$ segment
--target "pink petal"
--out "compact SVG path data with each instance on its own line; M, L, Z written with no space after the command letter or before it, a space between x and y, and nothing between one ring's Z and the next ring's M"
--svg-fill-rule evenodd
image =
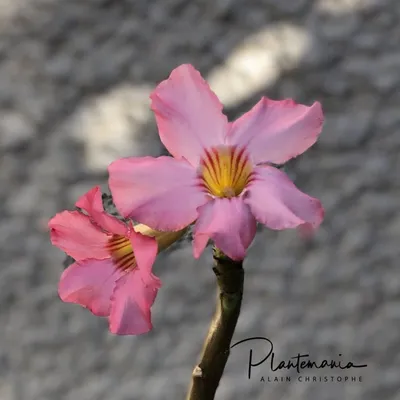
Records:
M155 114L161 140L164 145L175 158L185 157L193 166L197 166L204 148L223 144L228 127L227 118L222 112L223 106L196 69L191 65L186 64L180 66L173 70L168 79L160 83L150 96L152 101L152 109Z
M216 199L199 208L199 216L194 229L194 237L193 248L195 258L198 258L206 245L209 238L213 239L216 246L224 252L229 257L234 260L241 260L245 257L246 251L253 240L256 232L256 220L252 215L249 208L240 197L234 197L229 199L225 198Z
M160 283L158 279L149 280L146 282L143 281L141 273L136 269L118 280L113 294L111 312L109 319L110 323L110 331L115 334L122 335L138 335L146 333L152 329L151 314L150 308L153 304L157 294Z
M285 173L273 167L267 166L255 168L255 180L249 184L245 199L245 203L249 205L252 212L258 221L275 230L279 230L298 227L304 224L311 225L316 229L322 222L324 215L324 210L319 200L311 197L302 192L293 184Z
M104 210L102 199L102 195L100 187L96 186L90 190L80 198L78 200L75 205L80 208L87 212L94 222L100 226L105 230L111 233L122 235L125 235L127 231L126 225L115 217L112 216L106 213Z
M307 223L300 225L297 229L297 230L299 234L300 238L306 241L311 240L314 235L315 234L318 227L316 227L309 223Z
M55 215L48 223L50 230L50 236L52 244L56 246L68 254L76 260L81 260L89 258L103 259L109 257L109 254L105 247L105 245L110 237L98 227L92 224L89 217L77 211L70 212L65 211Z
M129 234L129 237L135 257L138 268L143 279L151 274L153 264L154 264L157 255L158 249L157 241L154 237L150 237L136 232L132 229Z
M115 161L109 167L109 186L117 209L123 216L132 218L155 229L168 231L181 230L197 218L197 207L204 204L208 199L199 187L195 169L186 162L176 160L171 157L145 158L128 158Z
M64 271L61 277L58 290L60 298L65 302L75 303L87 308L94 314L98 316L109 316L111 305L111 298L115 285L116 280L122 276L120 272L116 270L111 259L100 260L92 259L88 259L73 264Z
M292 100L275 101L263 97L251 110L232 123L228 138L229 143L247 147L255 163L269 162L279 164L283 163L292 158L301 154L315 143L322 129L324 119L320 102L316 102L310 107L296 103Z

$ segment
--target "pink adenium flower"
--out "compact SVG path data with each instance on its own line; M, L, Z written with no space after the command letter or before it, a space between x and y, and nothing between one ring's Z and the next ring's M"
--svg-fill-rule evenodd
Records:
M190 65L181 65L173 71L168 79L160 83L151 95L152 109L155 114L161 140L173 157L160 157L128 158L115 161L109 167L109 184L115 204L122 215L133 218L155 229L164 230L176 230L195 222L193 247L195 258L199 257L210 237L225 254L236 260L242 260L256 233L256 221L276 230L299 227L316 229L322 221L324 212L320 201L301 192L290 180L287 175L269 164L281 164L302 153L315 143L323 125L323 115L320 103L316 102L310 107L296 103L291 100L275 101L264 97L248 112L230 124L222 111L223 106L199 73Z
M103 211L100 187L94 187L77 201L76 205L87 213L76 211L64 211L54 216L49 222L50 234L52 243L74 258L76 262L67 268L62 274L58 288L60 297L65 302L77 303L91 311L94 315L108 317L110 332L121 335L137 335L145 333L152 329L150 309L161 286L161 282L151 271L157 254L158 248L155 238L136 233L132 225L128 225Z

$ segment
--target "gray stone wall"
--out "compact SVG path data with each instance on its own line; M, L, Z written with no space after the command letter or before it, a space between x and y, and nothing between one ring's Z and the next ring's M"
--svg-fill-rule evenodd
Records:
M246 279L243 309L234 340L252 336L269 336L279 361L306 352L316 359L341 358L369 365L363 370L344 371L341 376L362 376L362 382L338 383L298 382L296 372L272 373L266 363L255 370L251 381L246 378L246 366L249 347L234 348L216 398L220 399L317 400L394 400L399 398L400 354L400 245L400 161L400 3L396 0L152 0L0 0L0 400L182 400L214 307L214 281L209 248L200 260L193 260L189 243L158 258L155 270L163 282L153 312L154 331L142 337L118 337L108 334L107 323L78 306L61 303L56 292L64 255L50 244L45 223L57 212L72 207L76 198L98 182L106 188L106 165L115 158L129 155L162 154L147 94L179 64L188 61L201 70L225 104L229 118L235 118L254 104L262 94L274 98L292 97L301 102L321 101L326 115L325 129L317 146L287 166L290 174L304 191L322 199L327 219L311 244L301 241L294 232L259 231L245 263ZM316 370L301 375L330 376L338 371ZM274 376L291 376L291 383L267 382Z

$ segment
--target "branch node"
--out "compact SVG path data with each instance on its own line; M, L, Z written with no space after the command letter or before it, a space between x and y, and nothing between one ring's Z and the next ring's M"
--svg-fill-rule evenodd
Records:
M197 365L194 369L192 374L193 378L198 378L202 379L203 377L203 372L199 365Z

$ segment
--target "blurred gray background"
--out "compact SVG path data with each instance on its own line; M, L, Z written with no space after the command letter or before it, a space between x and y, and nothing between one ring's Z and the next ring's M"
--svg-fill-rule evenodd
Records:
M60 301L56 292L65 254L51 246L46 228L47 219L65 208L72 209L75 199L98 182L106 188L106 165L116 158L129 155L160 155L163 151L149 107L148 93L178 65L189 61L201 71L223 102L231 120L247 110L263 95L276 99L290 97L310 105L316 99L322 103L327 120L320 140L314 148L288 165L289 173L302 190L321 199L326 209L326 219L313 241L304 243L293 231L275 232L264 230L257 235L245 263L246 277L244 304L234 341L251 336L267 336L273 341L277 361L307 352L316 360L332 357L368 364L368 369L344 371L341 376L362 376L362 383L299 383L293 371L271 373L267 363L259 367L248 381L246 364L250 346L233 349L216 399L262 399L273 400L400 399L400 273L397 266L400 254L400 167L397 155L400 149L400 1L394 0L57 0L0 0L0 400L136 400L183 399L214 308L214 283L210 249L197 261L192 258L190 244L160 257L154 269L164 283L153 309L154 331L141 337L119 337L108 334L107 321L94 317L87 310ZM291 383L260 382L261 377L288 376L293 378ZM343 371L313 370L301 375L331 376Z

